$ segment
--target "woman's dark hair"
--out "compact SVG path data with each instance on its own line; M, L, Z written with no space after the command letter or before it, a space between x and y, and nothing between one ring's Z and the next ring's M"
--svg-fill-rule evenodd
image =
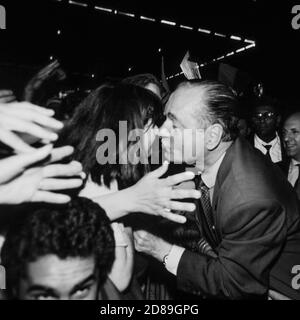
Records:
M159 89L161 95L163 92L163 88L161 84L158 80L154 75L149 73L144 73L146 74L139 74L128 77L124 79L123 80L124 83L127 83L139 86L145 88L147 85L152 84L156 85Z
M154 124L160 125L160 123L163 119L163 108L160 100L155 94L148 90L134 85L121 83L115 84L111 83L102 85L94 91L77 107L73 116L68 122L60 137L61 144L67 145L71 145L75 148L74 159L82 163L83 169L87 175L91 175L92 180L96 183L100 184L100 176L103 175L104 183L108 186L113 179L117 179L120 188L124 188L134 184L146 173L149 171L149 165L133 164L127 161L127 164L120 164L119 145L125 137L119 135L119 121L127 121L127 137L130 131L137 129L143 129L149 120ZM96 141L97 132L103 129L111 129L115 133L116 139L116 147L115 154L116 164L108 163L102 165L96 160L97 149L107 141ZM136 142L125 141L127 149Z

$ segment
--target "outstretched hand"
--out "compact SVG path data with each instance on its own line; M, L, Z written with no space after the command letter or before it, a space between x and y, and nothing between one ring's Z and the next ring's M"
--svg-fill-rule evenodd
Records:
M10 157L0 161L0 204L19 204L25 202L65 203L70 201L70 197L53 191L77 188L81 186L85 175L82 171L82 167L80 163L74 161L67 164L53 164L69 156L73 153L73 148L69 146L53 149L52 145L48 145L31 153L23 154Z
M186 223L186 218L178 214L175 214L171 211L186 211L191 212L195 210L195 204L191 203L176 201L175 200L190 198L199 199L201 195L200 191L192 189L174 189L175 186L185 181L192 180L196 175L192 172L185 172L173 175L166 178L160 178L168 171L168 163L164 163L161 167L154 171L149 173L145 176L131 188L132 196L136 203L136 211L153 215L158 215L175 222L182 223Z
M57 59L43 68L36 74L35 74L25 87L23 96L25 101L32 101L32 98L34 94L42 85L45 81L49 79L55 75L57 76L58 80L62 80L66 78L66 75L62 69L60 69L60 65Z
M13 149L15 153L26 152L31 152L35 150L19 136L25 134L36 138L41 141L52 142L57 140L58 136L55 132L63 128L63 124L59 121L53 118L54 111L37 106L27 102L12 102L14 103L0 104L0 141Z

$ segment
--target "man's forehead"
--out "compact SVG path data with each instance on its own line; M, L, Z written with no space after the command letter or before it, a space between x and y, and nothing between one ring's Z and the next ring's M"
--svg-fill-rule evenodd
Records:
M41 282L46 281L50 281L55 283L59 283L63 281L77 280L94 270L95 262L93 257L87 258L73 258L61 259L54 255L48 255L41 258L34 262L29 263L27 267L28 275L29 279L33 280L33 278Z
M300 128L300 113L295 115L294 115L290 117L285 121L284 126L285 128L290 127Z
M175 113L182 111L193 110L196 105L199 106L203 103L204 103L204 91L202 88L198 87L194 87L190 86L192 87L181 87L175 90L170 97L166 107L166 112L170 112Z
M263 111L271 112L269 111L274 112L275 110L275 108L273 106L269 105L262 105L255 108L256 113L257 112L265 112Z

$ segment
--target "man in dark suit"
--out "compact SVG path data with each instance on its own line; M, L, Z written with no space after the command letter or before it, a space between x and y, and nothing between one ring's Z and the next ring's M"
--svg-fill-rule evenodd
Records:
M264 154L270 160L274 163L276 163L284 172L286 168L285 166L287 157L284 149L283 140L278 130L281 121L281 117L277 101L269 97L265 96L264 97L258 98L254 101L252 106L253 110L251 118L251 125L253 132L249 137L249 141L253 146Z
M195 187L200 189L202 194L195 215L201 236L199 246L204 250L197 252L192 252L182 247L171 244L145 232L135 232L135 245L137 250L147 253L164 263L167 270L176 276L178 289L198 295L220 298L237 299L266 298L270 292L272 297L284 296L295 299L300 299L299 287L290 285L295 277L295 266L300 265L300 218L297 197L290 185L276 166L269 166L270 162L258 151L241 138L237 138L236 121L234 114L236 99L233 93L225 86L216 82L188 82L181 84L171 96L166 108L167 119L161 131L163 145L167 156L175 161L183 160L188 163L194 163L199 172ZM197 132L202 132L202 148L197 148L200 142L191 137L185 129L193 129ZM184 143L176 143L176 140L183 136L184 131ZM182 145L185 151L179 150ZM193 148L195 152L187 152Z

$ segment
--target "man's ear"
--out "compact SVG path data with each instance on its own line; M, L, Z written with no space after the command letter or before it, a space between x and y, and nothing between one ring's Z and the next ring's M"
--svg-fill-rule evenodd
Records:
M206 147L209 151L213 150L218 147L222 139L223 132L223 128L221 124L212 124L206 131Z

